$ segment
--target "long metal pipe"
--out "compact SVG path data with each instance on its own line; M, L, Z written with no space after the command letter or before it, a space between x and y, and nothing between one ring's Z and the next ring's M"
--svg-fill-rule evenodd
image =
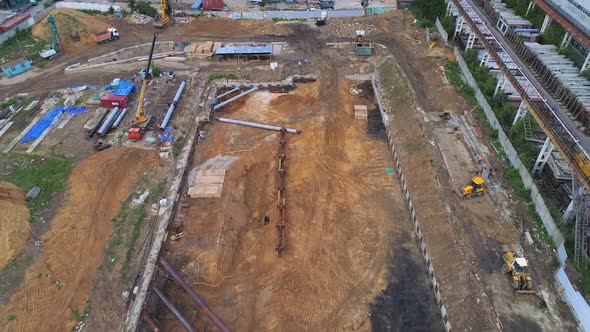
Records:
M189 332L197 332L194 328L188 321L165 295L162 290L157 287L154 287L154 290L156 293L167 307L171 310L176 317Z
M261 124L256 123L230 119L224 118L216 118L217 121L227 123L235 124L252 127L262 129L264 129L276 131L280 131L283 127L274 126ZM287 132L294 134L300 134L302 130L293 129L289 128L285 128Z
M229 328L225 324L210 308L207 304L186 282L170 264L162 257L160 257L159 261L163 268L169 273L170 277L190 295L199 307L202 313L206 314L219 329L223 332L230 332Z
M186 81L182 81L180 86L174 98L172 103L170 105L167 113L160 127L160 129L164 130L168 124L179 100L186 85Z
M257 90L258 90L258 87L256 86L244 92L225 101L219 104L215 105L213 109L216 110L238 99L248 94Z
M100 128L101 124L105 118L109 113L108 109L107 111L106 109L105 111L99 118L96 124L90 131L88 135L90 137L94 136L94 135L99 128Z
M225 92L215 97L215 102L221 98L226 96L232 93L236 92L240 90L240 87L235 87L235 88Z
M98 131L99 136L103 137L104 136L105 136L108 131L111 127L117 116L119 112L119 108L115 107L106 119Z
M112 128L117 128L122 121L125 116L127 112L127 108L124 108L121 112L112 126Z
M143 312L142 317L142 318L150 327L153 331L154 332L160 332L160 330L159 328L147 313Z

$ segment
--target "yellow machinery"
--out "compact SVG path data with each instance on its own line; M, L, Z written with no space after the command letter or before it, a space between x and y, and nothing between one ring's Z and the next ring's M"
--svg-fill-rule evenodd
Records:
M476 176L474 177L473 177L468 185L461 188L461 193L464 198L468 198L472 196L481 196L486 191L485 182L484 178L481 176Z
M148 121L149 120L145 112L144 105L145 92L149 82L152 78L152 73L150 70L151 63L156 41L156 34L154 34L150 52L147 65L145 72L142 72L142 87L140 93L137 107L134 120L132 122L132 126L129 130L129 138L134 139L139 139L141 136L141 129L137 126Z
M528 273L526 271L528 264L527 259L520 257L516 257L516 253L512 251L507 251L503 256L503 271L510 274L510 282L513 289L518 293L534 293L533 288L533 281L531 275Z
M164 28L170 21L170 16L171 8L169 3L168 0L160 0L160 6L161 16L159 20L158 19L154 25L154 26L158 28Z

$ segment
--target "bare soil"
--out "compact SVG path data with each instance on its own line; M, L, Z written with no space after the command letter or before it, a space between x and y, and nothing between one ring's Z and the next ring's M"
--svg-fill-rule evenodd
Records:
M3 211L0 214L0 269L4 268L4 266L20 253L24 248L30 236L29 228L29 212L25 202L25 193L15 185L4 181L0 181L0 211Z
M142 176L144 171L158 164L158 155L153 152L137 149L112 148L93 155L79 164L73 171L68 180L67 199L52 221L52 227L44 236L44 250L28 270L23 282L6 307L0 308L0 316L7 331L58 331L71 330L76 322L73 311L82 312L93 285L97 267L101 263L106 244L111 228L110 220L116 215L135 182ZM10 316L15 316L14 320L5 320Z
M329 108L319 99L320 84L300 85L296 90L284 95L259 92L244 100L224 108L219 116L302 129L302 134L288 136L287 215L287 250L281 259L275 251L277 213L274 175L276 171L277 133L227 124L217 123L208 129L207 139L198 146L193 162L194 167L227 167L223 197L219 199L190 199L188 208L183 214L185 236L181 241L170 243L168 255L189 282L227 322L233 328L243 330L312 330L349 329L367 331L371 329L370 305L378 294L387 294L374 305L378 312L391 303L391 295L412 299L415 304L407 307L399 306L394 319L404 321L404 326L439 327L439 318L425 278L407 279L402 272L409 265L422 276L426 276L417 248L410 236L411 226L395 176L384 170L393 164L385 139L368 137L367 120L354 120L353 104L366 104L376 112L371 101L349 95L350 82L341 81ZM210 322L190 309L191 301L170 284L166 289L197 326L211 326ZM179 329L178 323L168 319L167 308L155 314L164 330ZM413 314L417 306L425 314L418 322ZM399 294L410 282L415 292ZM377 316L373 319L390 324L387 318ZM264 215L272 219L268 226L263 223ZM405 254L401 258L395 248L403 248Z

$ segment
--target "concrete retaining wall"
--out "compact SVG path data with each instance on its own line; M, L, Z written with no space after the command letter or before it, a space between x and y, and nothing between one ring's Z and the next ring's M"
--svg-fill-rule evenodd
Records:
M55 4L57 8L67 8L79 10L94 10L102 12L108 12L111 5L115 11L121 11L121 6L108 4L99 3L77 2L62 2L60 1Z
M411 218L414 227L414 231L416 235L424 261L428 271L428 274L441 315L442 319L442 323L446 332L450 332L452 330L450 322L448 318L447 311L435 274L430 258L425 240L422 234L420 226L417 219L417 215L411 197L403 172L396 148L395 149L394 139L389 127L388 118L388 114L384 113L384 108L380 96L380 91L374 76L372 76L371 79L375 95L382 117L384 126L385 126L388 138L389 145L394 158L394 161L398 178L399 178L403 193Z
M540 216L547 231L552 238L557 248L557 254L562 266L566 263L567 255L564 246L565 239L557 227L527 168L520 159L515 149L502 129L500 124L483 94L480 90L466 64L459 50L455 47L454 52L462 72L470 86L475 90L475 95L478 102L484 111L487 119L491 127L498 130L498 138L503 149L508 156L511 164L518 170L521 177L526 188L531 190L531 198L535 205L535 209ZM586 331L590 331L590 307L579 292L575 291L563 268L561 267L556 271L555 278L562 287L566 299L578 321L582 330Z
M530 175L527 167L523 164L514 147L503 130L491 107L480 90L474 78L470 72L459 50L455 47L454 52L461 70L468 83L475 91L475 96L482 109L483 109L490 126L498 131L498 139L512 166L518 170L521 177L526 188L531 190L531 199L535 206L535 210L539 215L548 233L551 237L556 247L564 243L565 239L557 227L555 222L548 209L533 179Z
M437 30L441 36L442 39L445 43L446 46L448 43L448 34L446 30L443 27L438 17L437 16L435 23Z

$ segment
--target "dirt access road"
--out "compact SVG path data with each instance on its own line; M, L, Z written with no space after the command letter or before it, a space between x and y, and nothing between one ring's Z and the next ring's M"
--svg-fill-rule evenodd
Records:
M470 154L463 137L452 122L441 122L438 116L443 109L453 110L455 119L470 108L457 96L455 89L444 83L443 62L428 51L424 46L420 47L413 41L391 34L376 34L373 39L382 42L395 57L379 68L381 80L395 140L421 227L428 244L436 274L449 314L449 319L454 328L478 330L515 330L524 327L528 330L575 330L576 323L553 280L554 265L550 254L538 255L539 248L525 247L524 253L531 261L540 299L533 297L520 302L511 290L507 276L501 272L501 256L507 249L521 249L524 229L517 228L515 220L504 217L511 214L527 216L526 211L510 211L503 213L503 205L493 201L487 196L474 200L460 200L456 193L457 185L464 185L477 169L474 157ZM402 77L399 66L407 78Z
M154 152L138 149L112 148L93 155L79 164L73 171L68 180L67 199L52 221L51 229L45 234L43 253L33 262L19 288L11 298L7 306L0 308L3 330L8 331L62 331L71 330L76 323L73 313L76 310L82 314L93 285L97 267L101 264L108 239L111 232L111 220L118 212L123 202L128 196L134 184L143 174L147 170L158 163L158 155ZM6 316L15 318L7 321Z
M354 120L353 104L369 104L372 116L377 114L371 99L353 98L348 92L353 83L340 77L337 61L318 60L320 79L318 83L301 85L287 95L258 92L223 109L218 116L286 126L303 130L302 135L289 135L287 146L288 165L287 186L287 250L281 259L275 252L276 198L274 176L277 165L275 161L278 144L278 133L220 123L209 126L206 139L198 144L192 165L201 169L218 168L227 169L223 197L216 199L190 199L188 209L182 212L185 236L181 241L169 243L166 256L188 281L232 328L239 330L264 330L287 331L346 329L368 331L374 328L437 330L442 327L416 244L411 236L411 225L395 175L386 173L386 168L392 167L392 158L383 134L367 132L367 120ZM169 282L165 290L195 326L209 328L212 324L192 308L191 300ZM160 307L154 315L165 331L181 328L166 308ZM263 216L271 216L271 225L264 226Z

